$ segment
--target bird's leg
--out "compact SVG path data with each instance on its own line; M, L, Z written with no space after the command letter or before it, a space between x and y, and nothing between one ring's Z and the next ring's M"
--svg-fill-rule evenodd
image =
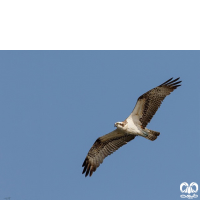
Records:
M147 131L143 130L142 129L143 136L146 137L149 135Z

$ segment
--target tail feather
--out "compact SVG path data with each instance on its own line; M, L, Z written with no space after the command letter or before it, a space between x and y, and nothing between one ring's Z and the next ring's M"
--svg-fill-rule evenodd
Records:
M160 133L160 132L155 131L147 129L146 127L145 130L148 134L148 136L146 136L146 138L152 141L156 140L157 138L158 135L159 137Z

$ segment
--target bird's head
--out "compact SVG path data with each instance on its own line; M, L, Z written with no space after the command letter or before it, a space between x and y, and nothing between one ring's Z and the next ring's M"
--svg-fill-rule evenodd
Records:
M124 130L124 126L127 125L123 122L117 122L113 125L116 127L119 129L120 129Z

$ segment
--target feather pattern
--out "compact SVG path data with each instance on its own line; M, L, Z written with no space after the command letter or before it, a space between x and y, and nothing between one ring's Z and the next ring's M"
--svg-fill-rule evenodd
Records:
M160 106L162 102L165 98L168 95L174 90L181 85L178 84L182 82L177 80L179 80L179 78L172 80L174 78L171 78L157 87L154 88L145 93L139 97L135 107L132 113L131 112L131 117L134 119L138 117L142 128L145 128L152 118Z
M97 139L89 151L83 163L82 167L84 167L83 172L82 171L83 175L85 172L85 176L88 176L89 173L90 177L95 170L96 172L96 168L99 167L99 166L107 156L111 154L131 140L135 138L135 136L133 135L123 133L116 129L110 133L101 137Z

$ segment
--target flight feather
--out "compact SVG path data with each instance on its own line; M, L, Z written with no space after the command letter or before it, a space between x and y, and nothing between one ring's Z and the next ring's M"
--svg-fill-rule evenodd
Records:
M103 162L104 158L111 154L124 145L131 140L135 138L135 136L134 135L126 134L116 129L110 133L107 134L97 139L89 151L83 163L82 167L84 167L83 172L81 172L87 176L90 172L90 177L92 174L101 163Z
M138 116L140 122L142 127L145 128L152 118L160 106L162 102L165 98L168 95L175 89L181 85L178 84L182 82L177 80L179 79L179 78L172 80L174 78L171 78L157 87L154 88L145 93L138 98L136 105L132 113L131 112L131 117L134 118L134 116Z

